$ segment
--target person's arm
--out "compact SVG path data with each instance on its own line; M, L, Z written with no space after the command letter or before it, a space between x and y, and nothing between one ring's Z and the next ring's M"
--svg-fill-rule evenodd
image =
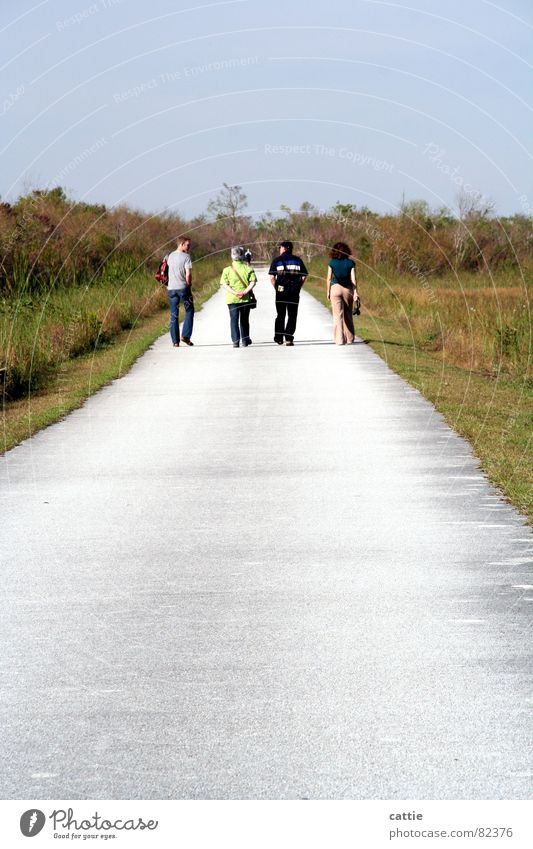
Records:
M328 266L327 273L326 287L327 299L330 300L331 285L332 277L332 270L330 266Z
M247 294L251 292L255 286L257 282L257 278L253 269L251 269L248 278L248 285L246 289L242 294Z
M269 273L271 285L275 288L276 288L276 281L277 277L276 264L277 264L276 260L273 260L270 265L268 273Z
M354 286L354 290L353 295L354 299L357 299L358 295L356 272L355 264L351 270L351 281Z
M220 283L221 288L225 289L228 292L233 295L235 295L235 292L227 282L226 269L224 269L221 276Z
M189 287L193 286L192 285L192 263L190 259L189 259L185 267L185 277L186 285Z
M255 284L255 282L250 285L250 278L252 274L255 281L255 274L252 269L246 276L246 282L249 284L242 290L232 290L232 294L239 299L244 298L252 289ZM235 275L236 273L242 285L245 282L240 274L233 268Z
M232 296L238 299L242 299L248 290L237 290L231 287L229 283L228 277L226 274L226 268L222 274L221 283L222 288L226 289Z
M308 272L306 267L302 260L301 262L301 267L302 275L300 279L300 285L303 286L308 275Z

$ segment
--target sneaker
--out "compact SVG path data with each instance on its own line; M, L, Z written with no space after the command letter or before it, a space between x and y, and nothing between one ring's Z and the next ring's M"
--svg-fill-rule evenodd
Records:
M279 340L275 338L274 337L274 342L279 345L283 345L283 340Z
M179 347L179 343L173 343L173 347Z
M240 346L238 342L237 343L233 343L233 348L239 348Z
M294 346L294 344L293 340L287 340L285 343L286 346Z
M188 346L193 346L193 343L190 338L187 338L183 336L181 336L181 341Z

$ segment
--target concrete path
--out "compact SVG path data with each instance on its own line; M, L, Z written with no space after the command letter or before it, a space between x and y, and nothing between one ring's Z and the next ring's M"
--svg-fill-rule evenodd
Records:
M80 410L8 453L1 461L1 676L2 798L70 799L141 798L531 798L533 771L532 749L531 622L533 613L532 536L521 517L487 484L468 445L451 431L434 409L363 344L337 348L331 342L330 314L310 297L303 296L294 349L273 345L273 291L262 274L249 349L231 348L227 310L220 293L197 315L193 349L173 349L166 335L123 378L96 395Z

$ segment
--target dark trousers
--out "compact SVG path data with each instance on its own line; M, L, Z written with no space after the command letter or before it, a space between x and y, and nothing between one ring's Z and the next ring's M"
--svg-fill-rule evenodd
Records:
M293 340L296 327L297 317L299 304L295 303L276 300L276 306L277 316L275 322L275 334L274 338L276 342L281 342L285 340Z
M240 342L245 346L250 343L249 328L250 305L228 304L230 319L230 327L232 342L235 344Z

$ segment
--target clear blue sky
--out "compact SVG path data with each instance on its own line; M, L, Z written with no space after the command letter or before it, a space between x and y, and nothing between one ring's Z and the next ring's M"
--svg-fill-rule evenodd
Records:
M224 182L242 185L249 199L249 211L255 216L284 204L297 208L305 199L324 209L338 201L368 206L378 212L395 211L401 199L424 198L433 206L456 208L457 191L478 192L495 202L497 214L530 213L533 207L532 120L533 7L530 0L469 0L386 2L375 0L330 0L313 7L301 0L234 0L230 3L180 0L3 0L0 12L2 83L0 155L0 194L9 201L28 188L62 184L74 198L113 205L123 203L154 212L168 207L189 217L202 211Z

